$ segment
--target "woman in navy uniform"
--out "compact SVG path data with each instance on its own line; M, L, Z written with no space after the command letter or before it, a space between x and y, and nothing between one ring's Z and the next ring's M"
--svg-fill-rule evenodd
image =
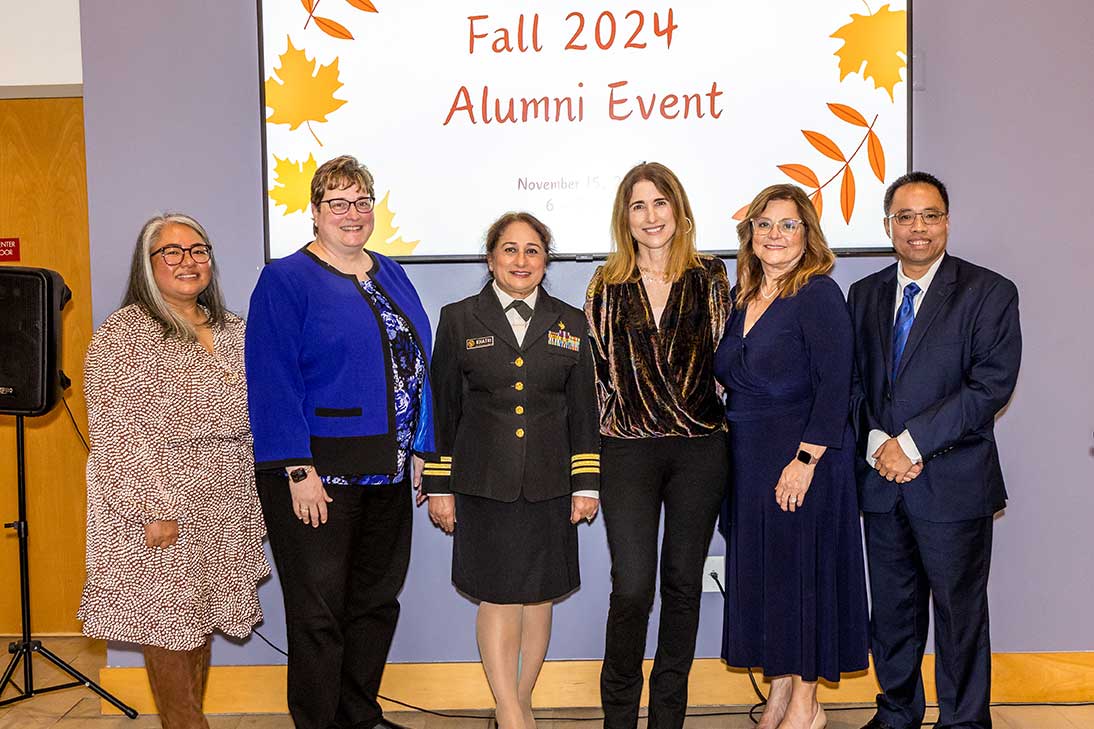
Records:
M423 478L431 519L446 532L454 533L452 579L458 590L479 601L477 636L483 665L496 702L500 729L535 729L530 699L550 638L552 603L580 586L576 523L594 516L598 509L599 439L593 369L583 312L548 295L541 285L551 253L551 231L529 213L506 213L487 232L486 257L492 279L479 294L442 308L431 370L437 422L437 454L425 464Z

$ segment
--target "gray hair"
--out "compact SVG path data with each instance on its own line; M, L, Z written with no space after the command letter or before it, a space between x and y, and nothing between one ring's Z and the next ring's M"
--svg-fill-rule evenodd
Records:
M170 224L180 224L192 229L210 249L210 283L196 300L207 312L207 323L210 327L221 328L225 325L227 311L219 284L214 250L204 227L192 216L176 212L170 212L152 217L141 228L133 253L127 287L122 306L137 304L163 327L165 337L177 338L189 341L196 341L196 332L192 324L179 315L168 305L155 281L151 256L153 247L157 244L165 227Z

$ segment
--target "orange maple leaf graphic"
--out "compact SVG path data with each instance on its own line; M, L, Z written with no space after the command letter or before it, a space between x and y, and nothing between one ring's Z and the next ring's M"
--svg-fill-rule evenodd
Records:
M367 249L389 256L409 256L421 241L404 241L394 223L394 214L388 205L390 191L376 204L374 211L375 224L373 232L366 245Z
M285 207L284 215L306 211L310 202L310 184L318 165L313 155L309 154L309 158L301 163L287 158L282 159L274 155L275 166L274 171L276 179L274 187L268 191L270 198L277 204Z
M293 47L291 38L287 38L287 50L279 56L280 66L274 69L274 75L265 80L265 104L273 110L266 122L273 124L288 124L291 131L306 123L313 136L310 122L326 122L328 114L340 108L347 101L333 97L334 93L344 85L339 79L337 56L330 64L317 66L315 59L308 59L304 51Z
M844 40L844 45L834 53L839 59L840 81L844 80L849 74L861 71L863 78L872 78L876 88L884 88L894 100L893 89L902 79L900 72L906 65L907 16L905 11L891 11L887 3L872 15L851 14L851 22L843 26L829 37Z

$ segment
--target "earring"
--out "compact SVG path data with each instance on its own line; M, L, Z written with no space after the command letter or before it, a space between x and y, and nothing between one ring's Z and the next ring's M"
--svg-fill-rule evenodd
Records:
M693 224L690 218L685 217L685 221L686 221L688 226L686 231L685 232L684 230L685 234L690 233L693 229Z

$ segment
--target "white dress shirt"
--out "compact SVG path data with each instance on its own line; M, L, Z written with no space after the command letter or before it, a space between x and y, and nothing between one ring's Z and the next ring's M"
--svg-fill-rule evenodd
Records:
M500 288L496 281L492 281L492 288L502 307L518 345L522 345L530 320L526 321L516 310L507 308L515 299ZM539 287L522 300L534 310L538 297ZM600 493L596 490L582 490L573 492L572 496L581 496L598 499ZM442 494L435 494L441 497Z
M897 281L893 313L894 323L903 301L905 287L913 281L919 286L920 290L913 299L913 312L917 315L927 292L945 256L940 256L919 279L912 279L903 272L903 263L898 263L897 270ZM921 463L923 458L909 432L907 428L897 436L897 441L906 456L914 463ZM865 455L867 461L871 467L875 466L876 460L873 455L890 436L883 431L874 429L868 435L867 451Z

